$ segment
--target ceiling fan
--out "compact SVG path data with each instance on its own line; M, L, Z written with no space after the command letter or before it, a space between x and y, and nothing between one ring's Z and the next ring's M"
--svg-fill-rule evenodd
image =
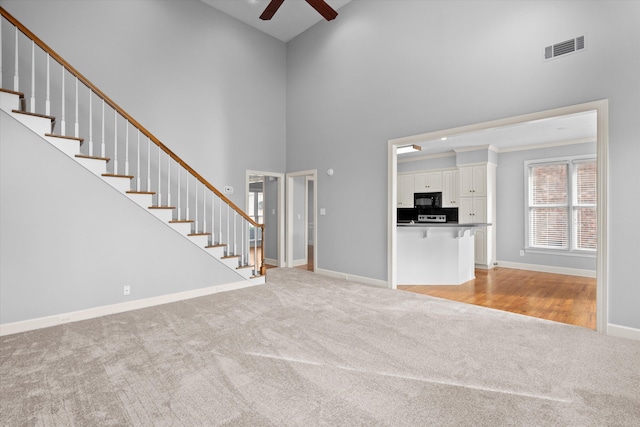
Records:
M323 0L304 0L309 4L328 21L335 19L337 17L338 13L330 6ZM260 16L260 19L265 20L270 20L285 0L271 0L271 1Z

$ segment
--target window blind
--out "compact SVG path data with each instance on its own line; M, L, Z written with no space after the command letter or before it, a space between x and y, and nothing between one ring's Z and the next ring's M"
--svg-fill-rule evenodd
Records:
M536 164L530 166L530 184L529 243L530 247L544 248L567 249L569 244L568 227L569 210L568 201L568 162L547 164Z

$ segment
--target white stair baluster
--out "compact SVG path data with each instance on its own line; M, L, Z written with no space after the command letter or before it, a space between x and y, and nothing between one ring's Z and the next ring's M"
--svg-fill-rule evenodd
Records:
M246 265L245 260L245 248L244 244L245 232L245 225L244 218L241 218L242 222L241 229L241 258L240 265L242 266Z
M161 150L159 145L157 149L158 154L157 163L158 176L157 185L157 204L158 206L162 206L161 192Z
M65 109L65 70L63 66L61 66L61 99L62 103L61 118L61 125L60 134L64 136L66 134Z
M189 173L190 172L186 171L185 179L186 181L185 202L186 209L185 210L185 219L190 220L190 216L189 197Z
M167 168L168 166L167 173L167 206L172 206L171 203L171 160L172 160L170 156L166 156L168 157L168 161Z
M257 238L255 238L254 241L254 275L259 275L258 270L258 257L257 242Z
M238 215L236 211L234 209L233 212L233 231L234 237L233 235L234 241L234 246L233 244L234 251L234 255L238 255L237 244L237 219Z
M140 131L138 128L137 135L137 154L136 183L136 191L140 192L141 191L141 187L140 182L142 177L141 174L141 160L140 139Z
M31 87L30 110L31 113L35 113L36 109L35 108L35 43L32 39L31 48Z
M215 194L211 192L211 240L212 244L215 244L216 240L215 239L216 234L215 231Z
M206 194L207 188L204 184L203 187L203 233L207 233L207 224L206 205Z
M198 199L198 181L196 177L195 182L194 188L195 198L195 224L194 233L198 233L199 228L198 227Z
M181 214L181 202L180 198L181 192L181 168L178 164L177 173L177 219L180 220L182 219Z
M151 141L149 137L147 137L148 144L147 145L147 183L146 190L147 192L151 192Z
M18 40L19 32L17 27L15 27L15 46L14 79L14 85L13 89L15 92L19 92L19 61L18 44Z
M75 112L74 133L74 137L78 138L79 136L79 109L78 88L78 79L76 76L75 81Z
M118 165L118 137L117 116L117 112L114 108L114 161L113 165L114 169L113 173L117 175L119 170Z
M0 86L2 86L2 20L0 17Z
M106 155L105 133L105 102L103 98L102 102L102 106L101 127L101 157L105 157Z
M45 112L46 116L51 114L50 101L50 56L48 52L46 55L46 93L45 108Z
M230 229L230 225L229 220L230 222L230 208L228 204L227 206L227 222L226 220L227 226L227 246L228 254L232 254L230 246L230 237L229 233Z
M128 120L125 120L125 175L130 175L129 160L129 124Z
M91 89L89 89L89 155L93 157L93 127L92 120L93 116L92 107L92 102L93 94ZM48 78L47 76L47 80L48 82Z
M219 234L218 241L219 244L223 244L223 240L224 236L223 237L222 218L222 199L218 197L219 213L219 217L218 215L219 220L219 224L218 231Z

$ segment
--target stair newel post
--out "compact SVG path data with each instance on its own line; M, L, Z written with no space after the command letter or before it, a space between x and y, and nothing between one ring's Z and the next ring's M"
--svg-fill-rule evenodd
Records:
M117 112L114 107L114 162L114 174L118 175L118 134L117 129L118 131L117 122Z
M15 27L15 49L14 56L15 54L14 65L14 79L13 90L17 92L19 92L19 59L18 44L18 40L19 32L17 27Z
M66 126L65 95L65 70L64 66L61 66L61 108L62 106L61 113L60 135L66 135Z
M50 54L46 52L46 81L45 112L46 116L51 114L51 110L50 105L51 104L50 97Z
M30 113L35 113L35 43L32 39L31 46L31 88L30 109Z
M127 119L125 122L125 175L130 175L129 154L129 123Z
M264 259L265 261L265 251L264 244L265 240L264 235L265 228L264 224L261 224L261 237L262 235L261 244L261 249L260 262L258 275L262 275L266 274L265 264Z
M79 106L78 85L78 79L76 76L75 81L75 112L74 133L74 137L78 138L79 136Z

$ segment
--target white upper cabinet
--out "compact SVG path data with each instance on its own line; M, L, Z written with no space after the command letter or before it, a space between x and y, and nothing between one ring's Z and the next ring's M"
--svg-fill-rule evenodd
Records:
M441 171L435 171L433 172L421 172L415 174L415 193L430 192L442 192L442 181L443 177Z
M454 207L459 207L459 177L460 175L458 170L446 170L442 172L442 206L447 208Z
M475 165L477 166L459 167L460 177L459 197L483 196L487 196L487 167L484 165Z
M397 179L397 207L402 208L410 208L414 207L414 175L412 172L407 174L398 174Z

